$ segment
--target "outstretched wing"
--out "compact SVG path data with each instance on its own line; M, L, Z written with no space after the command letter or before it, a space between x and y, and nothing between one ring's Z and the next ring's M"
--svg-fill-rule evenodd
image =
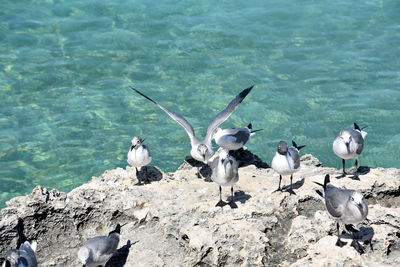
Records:
M207 129L206 137L205 138L206 142L211 142L214 132L224 121L228 119L231 114L236 110L239 105L252 89L254 85L244 90L240 93L227 105L225 109L218 113L209 125Z
M130 88L135 91L137 93L155 104L165 112L174 120L177 122L184 128L188 135L192 143L196 139L193 127L189 124L189 123L184 117L179 114L169 110L154 100L142 93L136 89L132 87Z

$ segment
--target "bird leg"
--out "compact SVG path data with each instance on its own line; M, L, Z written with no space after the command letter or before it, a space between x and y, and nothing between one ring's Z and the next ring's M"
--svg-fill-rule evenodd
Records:
M356 229L355 229L353 225L351 224L346 224L345 226L346 230L352 233L357 233L360 231Z
M136 176L138 180L137 186L138 185L142 185L141 180L139 175L139 171L138 171L137 167L135 167L136 171Z
M346 174L345 167L345 159L342 159L343 172L342 175L335 177L337 178L341 178L345 177L347 173Z
M358 171L358 159L355 160L356 172Z
M338 240L337 238L336 246L342 247L348 243L340 240L339 224L337 221L337 230Z
M359 230L355 229L352 224L347 224L349 225L345 225L346 230L350 231L352 234L353 240L351 244L351 246L355 248L355 249L359 254L363 254L364 253L364 249L363 248L357 240L356 238L356 234L359 233Z
M291 175L290 180L291 184L290 185L290 189L288 191L292 196L292 194L296 195L296 194L293 190L292 179L293 181L293 175Z
M360 255L364 253L364 249L363 248L360 244L355 238L353 234L353 240L351 244L352 247L355 248L355 249Z
M342 159L343 171L343 175L346 175L347 174L345 170L345 159Z
M221 186L219 186L219 190L220 200L216 205L217 208L218 206L222 208L224 206L227 204L226 202L222 201L222 190Z
M201 179L202 177L200 172L200 168L202 167L197 167L197 174L196 172L197 177Z
M281 187L281 183L282 177L280 174L278 189L273 192L282 191Z
M231 186L231 199L229 203L229 205L232 209L237 208L238 208L238 207L234 201L233 186Z

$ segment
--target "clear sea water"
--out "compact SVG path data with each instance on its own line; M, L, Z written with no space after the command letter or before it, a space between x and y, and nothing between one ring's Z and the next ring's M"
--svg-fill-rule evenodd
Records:
M210 121L238 92L255 83L255 87L223 127L243 127L252 121L254 129L263 128L248 144L249 148L269 164L280 139L308 145L302 152L316 155L327 166L341 168L341 161L332 152L331 143L341 128L350 128L355 121L361 126L368 126L365 148L359 164L374 167L400 167L400 4L399 0L335 1L233 1L192 0L188 1L78 0L1 0L0 8L0 208L11 197L28 193L38 184L67 192L109 169L126 166L126 155L132 135L141 135L150 147L154 164L166 171L174 171L190 151L189 140L184 130L156 106L133 93L128 87L135 86L167 107L185 116L193 124L197 134L203 137Z

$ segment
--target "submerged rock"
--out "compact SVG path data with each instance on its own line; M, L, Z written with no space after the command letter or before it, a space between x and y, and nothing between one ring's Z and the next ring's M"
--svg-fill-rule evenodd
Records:
M250 157L247 150L245 156L254 160L254 164L244 164L239 170L239 181L234 188L238 209L214 207L219 199L218 185L197 178L197 166L186 161L175 173L166 174L156 167L148 167L152 183L141 186L135 186L137 181L134 168L111 170L66 194L55 190L48 191L40 186L36 187L31 194L11 199L0 213L0 257L4 257L7 250L17 247L24 238L38 241L37 257L39 266L79 266L77 255L79 247L90 237L107 234L118 223L122 224L120 248L106 266L263 266L304 266L308 265L323 266L328 264L341 265L400 265L400 171L396 169L370 169L356 180L350 176L340 179L333 178L342 172L333 168L324 168L319 160L310 155L303 155L300 171L294 174L293 182L295 195L291 195L287 192L273 192L278 186L279 176L257 157ZM327 216L322 198L314 191L321 188L313 181L322 183L326 173L331 174L331 181L336 186L359 190L366 196L369 206L368 220L355 227L361 230L358 235L366 253L360 255L350 245L352 235L344 233L341 238L348 243L342 248L336 246L336 224ZM231 194L228 187L222 190L224 200ZM281 184L290 185L289 177L284 177Z

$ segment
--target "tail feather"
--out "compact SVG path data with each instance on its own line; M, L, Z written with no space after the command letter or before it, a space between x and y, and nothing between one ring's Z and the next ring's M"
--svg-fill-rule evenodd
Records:
M263 130L264 129L259 129L255 130L252 130L251 133L254 133L255 135L255 133Z
M361 129L361 134L363 138L364 139L367 134L367 132L366 132L362 130Z
M307 145L298 146L293 139L292 142L293 147L294 147L298 150L300 150L306 146Z
M324 184L319 183L314 181L314 183L322 187L323 187L323 191L319 190L317 188L316 193L319 195L324 198L325 196L326 188L328 183L330 183L330 180L329 175L328 173L325 177L324 182Z
M330 183L330 177L328 173L325 177L324 181L324 185L323 186L325 192L327 185L328 184Z

